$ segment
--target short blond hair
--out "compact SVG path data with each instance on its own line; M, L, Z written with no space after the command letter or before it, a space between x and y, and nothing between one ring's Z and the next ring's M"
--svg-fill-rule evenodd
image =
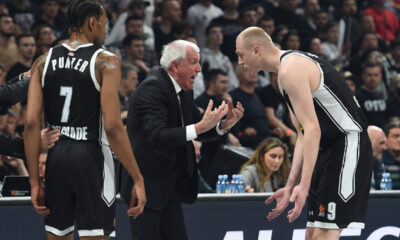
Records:
M251 47L255 45L264 46L266 47L273 46L273 43L271 38L262 28L256 27L249 27L244 30L238 35L237 39L241 38L246 45L248 46L246 47Z

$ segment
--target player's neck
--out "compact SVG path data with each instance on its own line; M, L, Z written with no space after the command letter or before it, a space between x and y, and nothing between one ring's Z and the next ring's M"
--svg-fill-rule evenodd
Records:
M271 50L273 51L273 52L264 58L263 65L265 67L263 70L270 72L278 73L280 66L280 56L285 52L275 48Z
M87 39L89 38L85 35L77 32L72 32L71 36L67 44L68 45L73 48L76 48L77 46L93 42L93 40Z

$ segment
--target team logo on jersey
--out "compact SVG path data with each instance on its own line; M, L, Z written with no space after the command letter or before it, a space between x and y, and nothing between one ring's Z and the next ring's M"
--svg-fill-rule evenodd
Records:
M74 51L69 51L68 56L74 56L75 51L74 53Z
M325 214L326 208L322 203L319 207L319 212L318 216L321 217L325 217Z

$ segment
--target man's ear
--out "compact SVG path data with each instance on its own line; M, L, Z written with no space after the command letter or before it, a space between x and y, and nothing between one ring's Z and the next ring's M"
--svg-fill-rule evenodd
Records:
M96 23L96 18L94 17L89 17L88 21L88 25L89 31L93 31L97 22Z
M259 46L258 45L254 45L253 47L253 51L256 57L259 57L261 54L261 50Z
M174 61L172 61L170 67L171 71L175 73L179 72L178 71L177 67L178 69L178 62Z

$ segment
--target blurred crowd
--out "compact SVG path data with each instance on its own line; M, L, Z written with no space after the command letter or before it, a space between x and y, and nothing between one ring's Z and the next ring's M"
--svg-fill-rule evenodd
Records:
M399 28L400 0L233 0L100 0L106 9L108 20L108 33L104 48L119 56L121 60L121 72L120 95L122 120L126 122L129 96L151 71L159 67L159 60L163 46L175 39L183 39L197 43L200 48L202 70L195 79L194 91L195 101L199 108L205 110L211 98L217 107L225 98L241 102L245 109L244 116L229 134L214 141L201 144L195 143L198 148L199 170L203 176L209 176L223 146L246 147L255 150L253 157L242 166L232 166L235 171L243 173L248 191L273 191L286 182L290 168L290 160L297 136L289 120L288 110L280 94L276 91L278 75L268 72L250 73L238 66L235 45L236 36L244 29L250 26L257 26L263 29L270 35L277 46L284 50L299 50L309 52L327 60L342 74L364 112L369 124L384 130L382 140L375 142L374 156L379 163L374 171L377 183L374 187L379 188L379 172L390 171L394 189L400 189L400 33ZM0 84L5 84L18 74L29 71L34 60L53 46L64 43L69 36L66 14L69 0L0 0ZM0 131L12 135L22 136L25 108L23 102L0 112ZM24 160L0 155L0 182L6 174L27 175Z

